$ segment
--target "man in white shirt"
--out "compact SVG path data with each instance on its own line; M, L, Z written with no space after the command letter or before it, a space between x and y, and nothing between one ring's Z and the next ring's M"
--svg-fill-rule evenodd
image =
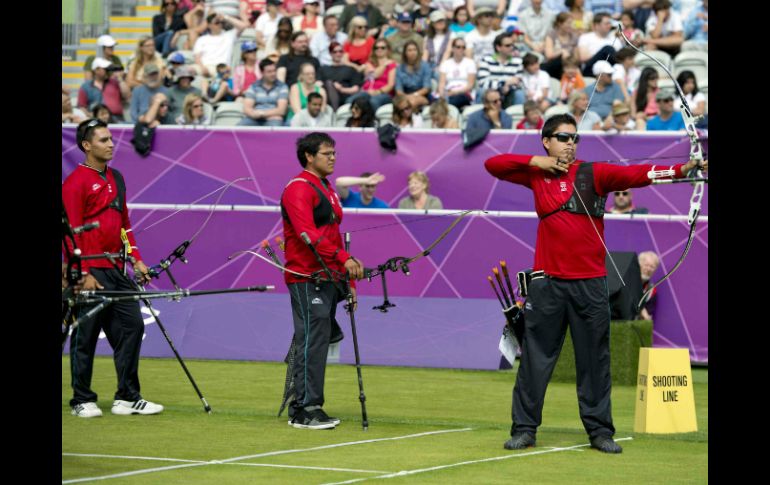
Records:
M292 118L291 123L291 127L309 127L313 128L320 127L332 127L332 121L330 112L324 109L323 97L319 93L311 92L307 98L307 107L303 109Z
M312 38L310 45L310 49L313 57L317 58L321 66L328 66L333 64L329 48L332 41L337 42L343 46L348 37L345 33L339 31L339 22L336 16L332 15L327 15L323 21L323 31L316 33Z
M232 60L232 53L234 44L244 29L249 25L239 18L228 15L212 13L207 18L210 34L199 37L196 41L193 50L195 60L193 65L200 75L207 77L213 77L217 75L216 65L222 63L230 65ZM223 25L225 21L233 25L232 29L225 31Z
M592 32L583 34L579 38L578 42L579 60L583 65L582 74L585 76L593 76L593 64L600 60L606 60L611 63L614 63L614 54L617 49L623 46L612 33L612 25L610 21L610 15L601 11L593 17Z
M492 30L492 20L495 13L491 8L485 7L481 7L476 10L476 14L474 18L476 25L476 29L465 35L466 45L466 56L472 59L478 64L484 56L495 54L494 43L494 38L501 32Z

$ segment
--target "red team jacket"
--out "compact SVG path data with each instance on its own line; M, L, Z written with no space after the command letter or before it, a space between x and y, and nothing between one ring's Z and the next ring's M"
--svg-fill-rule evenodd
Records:
M576 214L561 210L539 221L533 270L544 270L546 274L563 279L582 279L606 276L605 250L591 223L591 218L603 239L604 229L603 218L592 218L584 214ZM568 173L557 177L539 168L528 165L533 155L502 154L492 157L485 162L486 170L497 178L525 186L531 189L534 194L536 212L541 217L557 209L571 197L578 165L585 162L578 160L570 165ZM593 168L595 190L600 197L611 192L650 185L651 181L646 174L654 167L650 165L621 166L604 163L594 163ZM684 164L672 165L676 178L684 178L681 168Z
M67 177L62 186L62 198L71 226L75 227L96 221L100 223L99 227L76 235L75 240L83 256L109 252L114 253L123 250L123 243L120 237L121 228L131 229L125 200L124 199L122 212L108 207L118 194L118 189L112 169L106 168L106 181L97 170L81 164ZM82 268L84 272L91 268L112 268L110 261L106 259L82 260ZM142 259L137 247L133 232L128 232L128 239L133 248L132 255L138 260Z
M306 232L324 261L330 269L345 273L344 263L351 256L345 251L339 229L343 214L341 203L338 196L327 179L325 188L320 178L305 169L294 178L306 180L291 181L284 190L281 202L290 220L283 219L285 245L286 267L299 273L310 274L322 268L312 252L300 237L301 232ZM336 218L334 223L317 228L313 219L313 210L320 201L318 193L307 182L314 185L328 198ZM308 281L285 271L285 280L287 284Z

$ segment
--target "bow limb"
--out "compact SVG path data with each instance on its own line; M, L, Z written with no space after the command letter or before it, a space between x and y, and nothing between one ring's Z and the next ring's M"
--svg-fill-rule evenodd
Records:
M206 194L187 205L189 207L214 194L220 192L219 196L212 205L209 213L203 223L187 241L192 242L205 228L215 212L216 208L223 196L231 186L238 182L252 180L254 180L250 177L240 177L229 182L221 186L213 191ZM142 233L162 223L184 210L187 210L184 207L177 210L146 227L140 230L137 234Z
M695 161L696 165L686 176L696 179L693 184L693 191L690 201L690 207L688 217L688 223L690 227L688 238L681 256L669 272L656 282L651 284L638 303L637 308L637 314L650 297L654 289L668 278L681 266L693 243L697 219L700 213L702 198L705 186L701 168L703 161L703 152L697 131L696 124L700 117L693 114L682 88L670 70L660 61L634 46L620 29L618 33L631 48L652 60L665 71L673 82L678 96L681 102L681 113L690 142L690 160Z
M250 254L259 258L266 262L272 266L277 268L282 271L290 273L300 277L309 278L314 278L314 276L294 271L287 268L286 267L276 263L275 262L253 250L241 250L233 253L227 258L229 260L246 253Z

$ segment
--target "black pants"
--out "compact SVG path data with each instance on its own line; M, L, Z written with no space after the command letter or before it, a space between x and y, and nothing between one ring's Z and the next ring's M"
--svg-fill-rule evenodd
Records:
M584 64L582 71L583 76L596 77L593 72L593 66L597 61L601 60L605 60L611 64L615 64L615 59L614 55L616 51L612 45L607 45L603 47L596 53Z
M70 343L71 369L73 397L70 401L71 406L86 402L97 402L97 395L91 388L94 355L100 331L103 329L114 352L114 362L118 380L118 387L114 396L116 400L134 401L141 399L138 372L139 358L144 326L138 302L120 302L111 304L92 317L81 322L72 334ZM107 291L135 291L134 287L115 269L92 268L90 272ZM79 310L80 315L86 313L92 306Z
M310 282L288 284L291 297L294 331L295 350L293 375L295 387L295 402L291 404L296 408L312 406L322 406L324 402L324 386L325 372L329 344L342 339L342 333L335 317L337 304L344 296L334 284L325 281L317 285Z
M525 330L519 369L513 393L512 417L513 421L511 432L525 432L534 435L542 420L542 411L547 386L559 356L569 325L575 351L579 413L585 429L591 438L601 435L612 436L616 432L612 423L610 398L611 388L609 338L610 310L606 277L592 279L566 280L547 278L536 279L531 282L525 306Z

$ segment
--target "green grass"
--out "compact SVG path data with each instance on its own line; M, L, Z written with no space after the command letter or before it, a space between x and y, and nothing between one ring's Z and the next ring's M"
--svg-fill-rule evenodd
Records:
M287 417L276 418L286 369L284 363L187 360L188 367L214 412L207 415L178 363L173 359L142 359L140 370L143 397L166 405L165 412L156 416L114 416L109 413L116 380L111 358L96 359L93 386L105 417L87 420L69 416L69 358L62 358L62 451L66 453L156 457L201 461L222 460L281 450L291 450L434 431L468 428L473 430L246 459L226 464L206 464L109 479L106 484L183 484L322 483L377 477L380 473L252 466L247 464L262 464L351 469L390 473L491 458L523 455L509 459L464 465L389 479L388 483L503 483L522 482L542 484L555 483L707 483L708 468L708 369L693 368L698 432L670 436L633 433L635 387L613 386L612 400L616 438L634 437L621 443L625 451L620 455L607 456L587 447L555 452L549 447L570 447L588 443L579 418L574 384L550 383L536 448L512 453L501 448L509 433L511 393L515 372L381 367L363 367L363 373L370 427L363 433L355 367L331 364L327 370L325 410L343 420L338 429L327 431L296 430L286 425ZM189 464L178 462L96 457L62 456L62 480L66 480Z

